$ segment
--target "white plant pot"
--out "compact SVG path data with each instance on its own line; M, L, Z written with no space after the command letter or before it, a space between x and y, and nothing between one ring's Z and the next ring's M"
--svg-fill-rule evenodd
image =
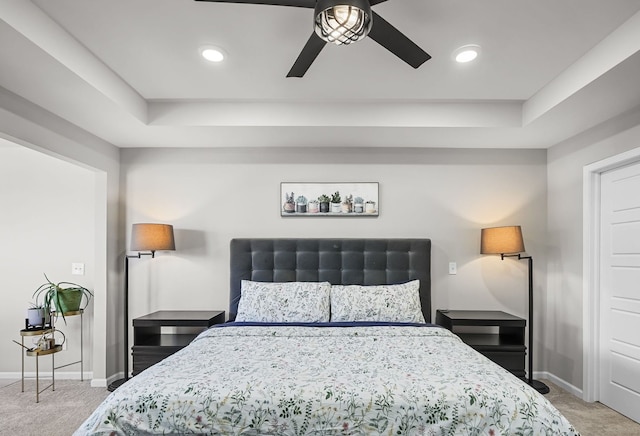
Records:
M368 213L375 213L376 209L375 208L375 202L371 202L373 203L366 203L365 206L365 212Z
M31 326L42 326L43 324L44 313L44 309L28 309L27 312L28 324Z
M341 211L341 204L339 203L331 203L331 209L330 209L332 213L340 213Z

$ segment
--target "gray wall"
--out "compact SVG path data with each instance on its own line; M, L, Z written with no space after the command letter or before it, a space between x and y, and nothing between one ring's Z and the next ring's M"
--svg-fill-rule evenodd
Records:
M122 264L121 260L123 232L120 222L119 152L118 148L82 130L49 112L0 87L0 138L86 169L92 173L94 190L93 201L94 231L90 238L84 242L92 249L95 266L93 273L93 345L92 368L94 378L91 385L99 386L106 385L108 375L114 374L122 361L120 338L122 334L120 321L122 302Z
M583 213L583 167L589 164L640 146L640 110L625 115L581 134L567 142L548 149L548 235L546 239L548 254L547 299L544 331L545 353L545 366L548 372L579 388L583 386Z
M479 255L480 229L485 226L522 224L527 250L536 259L535 278L538 299L543 296L546 261L546 150L340 149L325 148L299 150L273 149L124 149L121 154L122 184L126 201L126 233L129 241L131 223L139 222L162 222L174 224L176 234L176 252L159 253L155 259L134 259L131 264L130 289L133 317L163 309L228 309L229 241L235 237L427 237L433 239L433 308L502 309L523 316L527 313L527 262ZM375 181L380 183L380 217L367 219L327 218L280 218L280 183L284 181L294 182L307 181ZM458 275L447 275L449 261L458 262ZM543 313L536 314L541 327Z
M433 239L433 307L502 309L526 316L526 263L479 255L479 229L489 225L522 224L528 253L535 258L536 325L535 370L547 371L579 389L582 385L582 166L640 146L640 113L630 113L547 150L337 149L276 150L252 149L127 149L119 150L4 91L0 111L1 137L88 168L94 180L94 240L85 242L93 248L95 297L93 309L93 373L102 383L120 369L122 255L133 222L167 221L176 227L177 252L160 253L156 259L133 260L131 282L133 316L164 308L228 308L228 243L231 238L244 236L339 237L429 237ZM283 181L380 181L381 217L374 219L288 219L279 217L279 184ZM20 247L15 233L3 253L12 253ZM458 262L458 276L447 275L447 262ZM25 298L11 298L21 319ZM8 339L17 328L13 319L4 330ZM5 283L12 287L23 286L22 279Z
M44 272L53 282L70 281L94 289L94 274L95 264L93 238L94 232L94 178L91 172L80 167L23 147L5 142L0 138L0 202L3 206L0 215L0 240L2 244L0 255L0 275L3 285L3 315L0 319L0 355L7 357L0 359L0 372L11 373L19 376L21 365L19 349L10 339L20 340L19 330L24 327L24 320L33 292L45 281ZM56 356L56 366L80 360L80 317L68 317L66 326L61 317L56 325L66 335L68 348ZM92 371L93 341L93 306L92 301L84 316L84 371ZM85 276L71 275L71 262L85 263ZM26 371L35 372L35 358L26 358ZM72 372L79 377L80 365L66 367L62 372ZM31 341L39 337L27 337L24 345L32 346Z

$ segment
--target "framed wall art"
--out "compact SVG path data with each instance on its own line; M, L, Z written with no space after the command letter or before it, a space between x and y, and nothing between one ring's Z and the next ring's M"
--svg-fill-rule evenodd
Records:
M379 184L375 182L356 183L352 182L342 183L317 182L313 183L307 182L281 182L279 205L282 217L375 217L379 215L380 206L378 192Z

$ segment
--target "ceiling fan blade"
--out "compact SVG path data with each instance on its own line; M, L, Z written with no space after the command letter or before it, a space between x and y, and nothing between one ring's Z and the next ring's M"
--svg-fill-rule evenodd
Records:
M303 77L304 75L316 58L325 45L327 43L319 37L315 32L313 32L295 62L290 71L288 72L287 77Z
M403 34L376 13L372 11L372 16L373 24L368 36L414 68L417 68L432 57Z
M315 8L316 0L194 0L197 1L216 2L223 3L252 4L273 5L280 6L287 6L307 8Z

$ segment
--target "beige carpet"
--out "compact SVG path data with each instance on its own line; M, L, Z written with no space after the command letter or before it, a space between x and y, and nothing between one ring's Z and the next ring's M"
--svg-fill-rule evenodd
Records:
M56 391L47 390L40 395L40 403L35 404L35 381L29 379L25 386L25 392L21 394L19 381L0 388L0 435L41 436L70 436L108 394L106 388L90 388L90 382L63 380L56 382ZM640 435L640 425L599 403L586 403L546 381L552 390L546 396L569 420L584 436L623 436Z
M546 380L543 381L550 387L550 392L545 396L574 426L584 436L636 436L640 435L640 424L614 411L601 403L587 403L575 396L563 390Z
M0 435L25 436L70 436L102 401L106 398L109 393L105 388L91 388L89 380L82 382L75 380L56 380L56 390L47 389L40 394L40 402L36 403L35 379L25 380L25 392L21 393L21 383L18 381L0 388Z

